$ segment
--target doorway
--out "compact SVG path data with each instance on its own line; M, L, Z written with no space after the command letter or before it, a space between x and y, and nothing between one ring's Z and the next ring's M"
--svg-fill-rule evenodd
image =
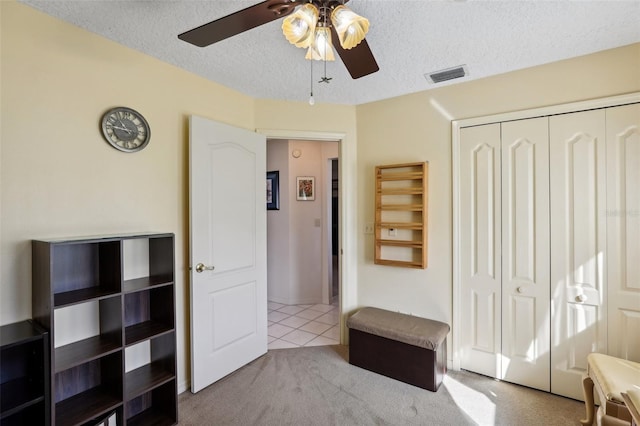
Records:
M278 207L267 210L268 316L268 339L269 349L340 344L340 296L339 243L339 141L330 140L267 139L267 171L272 175L277 172L279 184L278 188L272 188L272 195L278 199Z
M339 268L339 158L334 158L330 160L331 168L331 239L331 283L330 302L333 303L333 301L339 298L339 285L340 281Z

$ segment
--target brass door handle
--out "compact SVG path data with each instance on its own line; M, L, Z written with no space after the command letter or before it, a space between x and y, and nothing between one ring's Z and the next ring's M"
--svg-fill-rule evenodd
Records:
M216 268L213 266L207 266L202 263L198 263L195 268L196 272L201 273L206 270L208 271L212 271Z

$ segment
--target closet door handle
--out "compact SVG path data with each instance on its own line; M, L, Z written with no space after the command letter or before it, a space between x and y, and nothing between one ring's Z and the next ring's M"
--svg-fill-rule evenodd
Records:
M583 303L587 301L587 296L583 294L579 294L581 295L576 296L575 300L577 301L575 302Z
M526 290L521 286L517 288L516 291L521 294L522 293Z

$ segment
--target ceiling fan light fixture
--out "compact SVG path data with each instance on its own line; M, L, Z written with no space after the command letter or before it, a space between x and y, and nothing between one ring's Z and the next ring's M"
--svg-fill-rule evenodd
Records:
M294 13L285 18L282 24L283 33L286 39L297 47L306 48L312 44L314 37L314 33L319 17L319 12L316 6L310 3L306 3L298 7Z
M324 27L320 26L316 28L312 43L309 47L305 58L309 60L328 61L335 61L335 56L333 50L331 38L331 32L329 27Z
M369 20L357 14L345 6L343 5L339 5L331 12L331 21L338 35L341 47L345 49L350 49L360 44L367 34L369 27Z
M331 49L324 45L324 53L320 53L317 47L309 52L309 57L315 57L320 60L334 60L334 51L354 80L374 73L380 70L367 41L364 37L369 27L369 21L357 15L342 5L349 0L265 0L179 34L178 39L198 47L204 47L277 20L281 20L281 27L286 39L297 47L308 49L313 41L317 26L330 28L335 43L340 42L340 44L331 45ZM330 80L324 75L322 82Z

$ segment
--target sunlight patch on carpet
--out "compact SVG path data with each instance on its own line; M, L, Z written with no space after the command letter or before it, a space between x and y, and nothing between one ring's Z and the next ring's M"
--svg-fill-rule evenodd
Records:
M495 413L496 409L495 405L486 395L471 388L454 379L449 376L444 376L443 385L444 385L458 407L463 411L477 424L482 425L495 424Z

